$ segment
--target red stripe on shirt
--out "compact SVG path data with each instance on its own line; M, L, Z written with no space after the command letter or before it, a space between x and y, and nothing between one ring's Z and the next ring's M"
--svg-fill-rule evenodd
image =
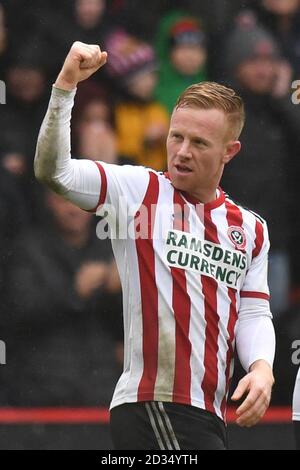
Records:
M227 213L226 216L229 227L230 226L242 227L243 225L243 218L242 213L238 206L234 204L233 204L227 199L225 199L225 205Z
M228 288L228 295L230 299L230 306L229 317L227 327L228 336L227 343L226 366L225 375L226 379L226 383L225 394L222 401L221 406L221 411L225 420L226 408L227 396L230 384L230 373L231 363L233 358L234 352L234 330L238 318L236 292L233 288ZM226 212L227 210L226 216L227 222L229 227L232 226L242 227L243 223L243 218L242 213L238 206L234 205L226 199L225 202Z
M266 300L269 300L270 298L270 296L268 294L260 292L250 291L241 291L240 293L240 297L247 298L258 298Z
M190 391L191 387L191 369L190 365L191 349L191 343L189 337L191 301L187 289L186 270L174 267L171 272L173 283L173 289L172 304L175 320L176 343L175 344L175 369L173 395L173 401L177 401L181 402L184 397L185 403L191 403ZM173 198L174 206L174 229L188 232L190 231L188 218L189 216L189 206L175 189ZM188 402L186 400L188 397Z
M86 212L92 212L92 213L96 212L99 206L103 204L104 204L106 198L107 192L107 179L105 171L103 167L99 162L95 162L98 168L100 175L100 193L98 202L94 209L89 210Z
M137 236L137 232L140 232L138 216L140 212L139 210L135 216L136 248L137 252L140 283L142 314L143 336L143 372L138 389L138 401L153 400L155 384L158 366L158 330L159 326L158 319L158 291L155 276L155 256L153 246L153 233L159 190L159 184L157 175L153 172L149 172L150 179L146 193L142 204L144 214L146 207L147 213L147 227L142 227L143 233L143 238ZM148 232L148 236L144 238L145 228Z
M226 410L228 390L229 390L231 377L230 376L231 364L233 359L234 353L235 326L238 318L236 296L236 292L232 289L228 287L228 295L230 299L230 310L228 323L227 328L228 333L227 346L228 347L226 357L226 366L225 375L226 381L225 394L221 403L221 411L224 419L226 419Z
M255 232L256 236L255 240L255 244L254 248L252 252L252 259L259 255L260 252L262 248L264 240L263 226L261 222L259 222L256 218Z
M218 361L217 363L219 329L218 325L219 321L219 316L217 312L217 293L218 285L216 280L203 275L201 277L203 295L204 295L205 318L206 322L205 337L204 364L205 371L203 380L201 386L204 393L205 406L207 410L215 413L214 402L218 381ZM219 243L216 225L212 221L210 209L204 206L205 239L214 243Z

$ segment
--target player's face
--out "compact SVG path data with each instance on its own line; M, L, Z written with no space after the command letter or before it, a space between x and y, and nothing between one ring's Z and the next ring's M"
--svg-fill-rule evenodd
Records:
M178 189L186 192L195 197L203 193L206 189L210 190L218 186L223 171L224 165L240 150L240 143L237 141L230 141L228 137L228 123L227 118L221 110L214 109L208 110L185 107L174 110L172 115L170 124L170 128L167 140L168 170L173 185Z

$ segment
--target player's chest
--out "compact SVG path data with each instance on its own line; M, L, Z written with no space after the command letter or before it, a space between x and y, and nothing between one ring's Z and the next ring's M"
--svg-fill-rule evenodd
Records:
M241 226L230 225L227 220L217 216L217 214L200 217L197 213L191 214L187 218L180 212L171 211L159 214L160 228L160 234L154 242L157 253L165 265L170 269L182 269L194 275L202 275L214 279L221 284L239 290L244 280L251 261L252 243L246 230Z

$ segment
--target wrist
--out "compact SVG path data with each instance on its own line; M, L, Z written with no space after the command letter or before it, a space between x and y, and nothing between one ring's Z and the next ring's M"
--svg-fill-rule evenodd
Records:
M75 89L76 89L78 83L75 81L71 81L67 80L60 74L59 74L54 85L57 88L67 91L72 91Z
M270 376L270 380L274 383L274 379L272 367L271 366L266 360L261 359L259 360L258 360L253 363L252 364L249 369L249 372L257 371L261 371L264 373L269 375Z
M270 370L271 372L272 370L271 366L266 360L262 359L259 359L254 362L253 362L249 368L249 371L251 371L255 369L261 368L265 368Z

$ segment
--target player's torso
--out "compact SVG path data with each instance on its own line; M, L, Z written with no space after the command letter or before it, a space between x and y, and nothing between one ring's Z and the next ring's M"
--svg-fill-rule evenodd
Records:
M234 331L238 317L239 295L248 268L252 258L255 236L255 217L240 209L220 191L216 200L209 204L196 204L174 188L166 178L160 177L155 195L145 200L135 219L136 239L128 241L126 249L125 336L125 366L124 385L129 376L130 390L136 390L138 400L173 400L219 410L224 399L234 346ZM211 396L204 397L200 384L207 390L211 390Z
M141 235L141 239L135 243L138 255L142 257L143 264L152 275L161 295L167 298L167 293L172 292L174 283L184 282L186 286L181 285L182 290L188 288L191 296L198 296L203 294L202 281L205 277L208 284L216 283L220 295L228 296L228 290L232 290L238 294L242 288L246 273L251 262L255 243L255 217L235 204L220 191L216 200L208 204L197 203L181 192L174 189L168 180L161 179L156 205L151 206L151 215L145 224L145 217L141 216L141 224L137 219L137 225L140 230L137 236ZM147 225L146 233L140 228ZM147 257L142 254L147 251Z

